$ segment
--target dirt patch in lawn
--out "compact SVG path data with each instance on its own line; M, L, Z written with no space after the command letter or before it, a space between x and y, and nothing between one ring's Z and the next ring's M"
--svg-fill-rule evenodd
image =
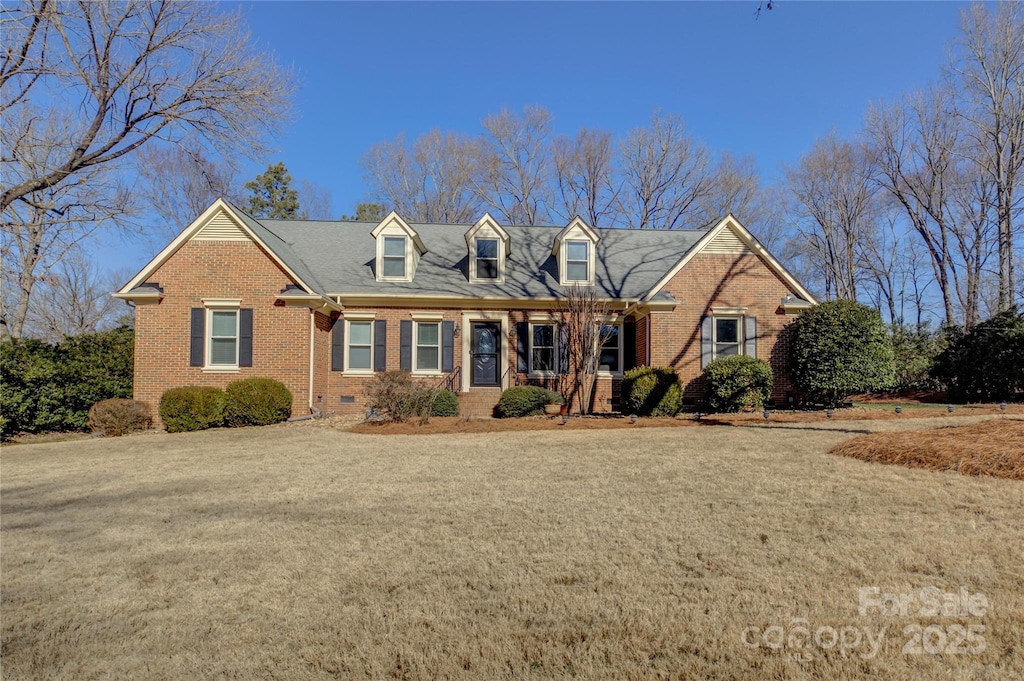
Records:
M832 453L868 461L934 470L952 470L965 475L983 475L1024 481L1024 420L1006 419L994 419L975 424L924 430L915 430L898 433L880 433L856 437L832 448Z

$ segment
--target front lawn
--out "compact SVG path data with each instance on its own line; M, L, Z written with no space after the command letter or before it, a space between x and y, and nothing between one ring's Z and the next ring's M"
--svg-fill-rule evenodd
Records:
M351 433L313 423L3 447L0 498L3 676L11 679L190 678L322 679L326 678L853 679L1018 678L1024 675L1024 525L1024 490L1020 482L872 464L827 453L831 447L857 434L963 422L936 418L677 428L564 429L486 434L386 436ZM876 606L860 614L861 588L912 595L933 586L942 594L984 595L989 606L982 614L924 616L917 610L888 617ZM787 636L803 626L843 633L843 644L795 647ZM959 628L983 626L984 650L949 650ZM915 653L913 626L932 635ZM853 646L854 629L880 641L875 654L863 634ZM786 642L772 648L775 627L782 627ZM936 654L936 631L949 639Z

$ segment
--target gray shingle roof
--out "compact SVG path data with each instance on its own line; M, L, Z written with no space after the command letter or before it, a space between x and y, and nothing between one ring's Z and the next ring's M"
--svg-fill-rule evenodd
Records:
M423 240L428 252L421 257L412 282L377 282L374 277L375 243L370 233L376 223L297 220L256 220L239 211L247 219L246 223L297 274L311 285L321 287L316 293L342 294L391 293L398 295L458 295L470 297L554 297L562 295L563 287L559 285L555 259L551 255L553 239L563 227L503 226L510 236L511 244L504 283L498 284L470 284L467 275L469 260L464 234L472 225L438 224L409 224ZM596 289L600 295L617 298L638 298L649 291L708 230L649 231L613 229L596 229L601 238L597 246Z

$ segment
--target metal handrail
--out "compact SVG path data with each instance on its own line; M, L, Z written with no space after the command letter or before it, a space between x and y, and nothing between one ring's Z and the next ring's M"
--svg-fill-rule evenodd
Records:
M461 373L462 367L458 366L451 372L444 376L438 386L439 388L447 390L451 392L457 392L460 385Z

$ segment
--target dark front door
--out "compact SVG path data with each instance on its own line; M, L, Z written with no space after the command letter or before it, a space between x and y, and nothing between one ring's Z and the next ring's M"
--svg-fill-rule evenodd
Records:
M498 386L502 378L499 374L500 342L500 324L495 322L473 322L471 326L471 386Z

